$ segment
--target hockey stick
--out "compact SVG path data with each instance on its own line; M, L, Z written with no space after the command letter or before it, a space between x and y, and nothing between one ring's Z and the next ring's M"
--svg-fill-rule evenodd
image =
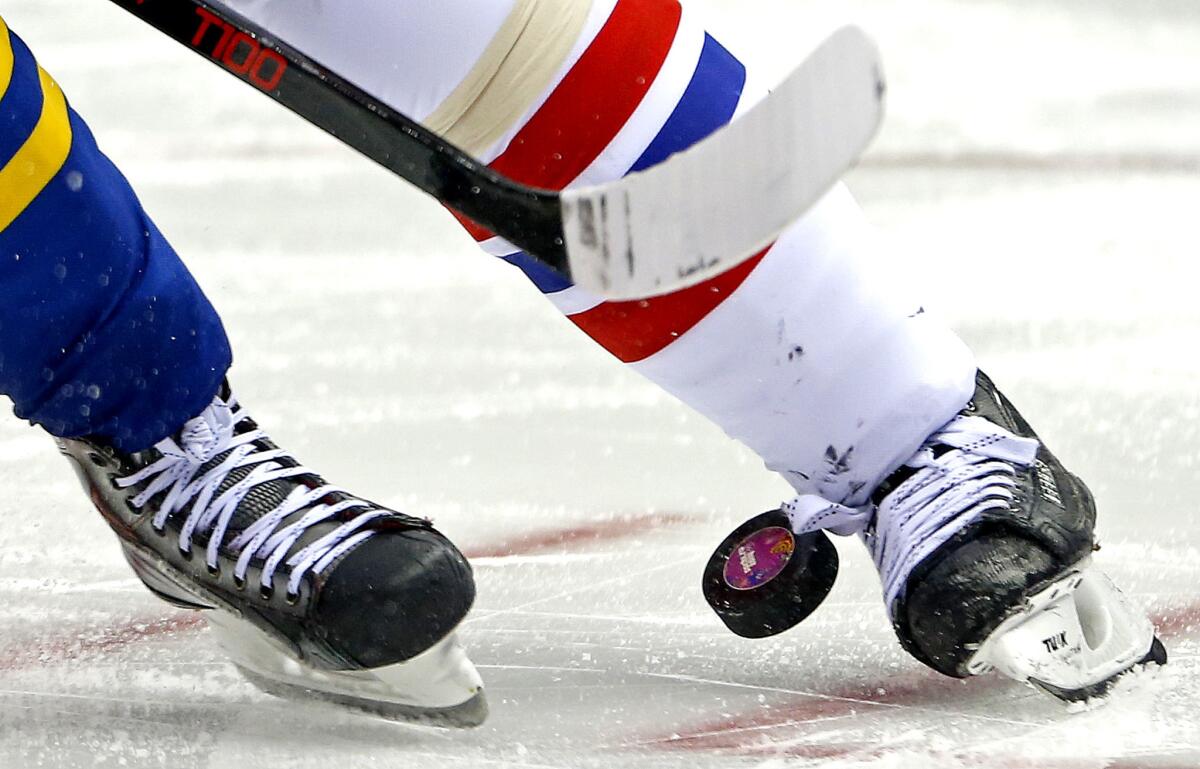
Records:
M557 192L525 186L498 174L412 120L382 104L368 94L240 15L200 0L110 0L168 36L227 69L289 109L446 204L476 221L583 287L610 298L642 297L671 291L725 270L763 247L813 204L856 160L874 134L882 116L883 84L877 49L859 30L847 26L833 35L766 99L724 129L660 164L609 183Z

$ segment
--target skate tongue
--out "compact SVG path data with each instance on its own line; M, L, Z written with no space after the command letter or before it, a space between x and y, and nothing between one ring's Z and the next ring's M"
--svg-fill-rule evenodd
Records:
M1023 466L1031 466L1035 461L1040 441L1014 434L984 417L974 416L958 416L931 437L926 444L950 447Z
M187 422L182 429L178 443L183 452L193 461L198 464L204 464L224 451L233 432L234 419L232 409L224 402L216 400L197 417Z
M1155 637L1153 627L1144 614L1133 609L1123 595L1104 574L1093 568L1084 567L1074 571L1028 599L1025 608L1001 624L982 645L968 664L969 673L978 674L992 668L1016 680L1028 682L1062 700L1074 702L1102 696L1120 675L1145 662L1165 663L1165 653Z

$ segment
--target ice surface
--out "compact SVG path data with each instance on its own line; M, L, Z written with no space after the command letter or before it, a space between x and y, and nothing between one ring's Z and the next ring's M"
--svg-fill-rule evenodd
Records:
M1099 493L1104 548L1096 559L1158 619L1173 662L1101 709L1072 716L1034 692L991 677L963 683L937 677L905 656L890 637L873 572L853 543L839 543L846 565L829 602L797 630L759 643L731 637L703 604L697 582L707 554L735 524L783 499L788 490L714 428L614 363L557 315L515 271L481 256L436 205L100 0L7 0L2 11L64 87L222 311L238 352L234 380L241 398L281 442L337 482L436 521L476 558L481 597L463 635L489 686L493 719L469 734L414 728L268 698L237 678L196 619L154 601L131 579L105 526L92 512L48 440L11 419L0 423L0 767L448 766L493 767L972 766L1010 768L1199 766L1200 559L1196 506L1200 421L1195 207L1200 195L1200 7L1190 0L991 2L980 0L864 0L823 5L793 0L707 2L731 40L765 55L768 80L800 58L796 46L834 18L855 17L881 39L892 82L889 122L869 161L849 180L888 243L889 267L922 284L930 308L947 316L1051 445Z

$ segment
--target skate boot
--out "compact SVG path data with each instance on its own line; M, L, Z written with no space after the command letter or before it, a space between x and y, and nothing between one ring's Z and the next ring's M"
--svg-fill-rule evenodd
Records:
M149 450L127 455L96 439L59 439L60 450L73 464L93 502L116 533L129 564L152 592L177 606L204 611L215 636L238 669L259 688L276 695L330 701L384 717L452 726L475 726L488 713L479 677L453 634L475 599L471 569L459 551L427 522L379 507L329 484L274 445L224 386L205 411Z
M1121 674L1148 663L1166 664L1166 654L1151 625L1091 563L1095 507L1089 490L1052 455L1008 400L979 371L974 398L958 416L927 439L921 449L878 488L867 505L854 509L805 495L746 524L726 540L710 562L705 581L706 596L728 626L743 636L768 635L792 626L812 612L830 590L837 572L837 556L823 531L861 535L880 571L886 607L900 642L916 659L944 674L960 678L994 669L1068 702L1103 696Z

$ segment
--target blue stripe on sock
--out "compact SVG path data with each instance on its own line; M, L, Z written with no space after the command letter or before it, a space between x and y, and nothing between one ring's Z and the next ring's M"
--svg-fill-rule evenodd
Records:
M13 73L7 90L0 98L0 168L4 167L29 138L40 116L43 103L43 96L40 85L37 64L31 52L11 30L9 34L14 56Z
M745 65L707 33L696 70L680 101L651 143L630 169L629 173L642 170L663 161L672 154L685 149L730 122L740 100L746 77ZM543 293L552 293L570 287L569 281L523 252L504 258L520 268Z
M543 293L553 293L571 287L571 282L554 270L524 252L519 252L501 258L518 267L535 285Z
M710 35L706 34L705 41L696 71L682 98L658 134L632 167L629 172L640 171L663 161L672 154L683 150L730 122L740 100L746 77L745 67Z

